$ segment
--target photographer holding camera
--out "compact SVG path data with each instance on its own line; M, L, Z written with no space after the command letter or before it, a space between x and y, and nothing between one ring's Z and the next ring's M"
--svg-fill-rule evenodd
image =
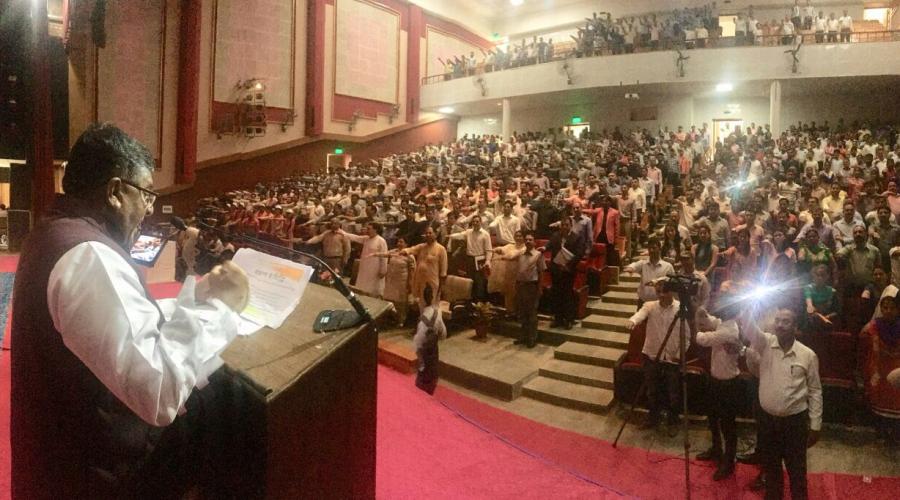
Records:
M629 318L627 326L631 331L638 324L646 320L646 332L642 352L645 383L650 414L640 429L653 429L660 423L662 410L666 408L668 415L669 436L677 435L679 421L678 414L681 403L681 393L679 367L680 355L679 337L683 323L686 328L688 324L682 319L675 323L671 335L666 339L667 332L679 311L680 302L674 298L673 292L680 292L678 285L672 286L670 278L662 277L653 280L649 285L654 287L657 300L646 301L639 310ZM658 360L654 359L661 350L661 354ZM690 340L686 339L686 351ZM658 243L655 249L658 255ZM651 246L651 258L654 253Z

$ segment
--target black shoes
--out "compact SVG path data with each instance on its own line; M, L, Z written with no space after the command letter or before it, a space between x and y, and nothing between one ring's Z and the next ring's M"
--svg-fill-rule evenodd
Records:
M695 459L702 461L718 461L721 456L720 452L714 448L710 448L705 451L697 455Z
M713 476L713 481L720 481L727 478L734 474L735 468L734 463L724 463L719 465Z
M513 342L514 345L521 345L525 344L525 341L520 339L518 339Z

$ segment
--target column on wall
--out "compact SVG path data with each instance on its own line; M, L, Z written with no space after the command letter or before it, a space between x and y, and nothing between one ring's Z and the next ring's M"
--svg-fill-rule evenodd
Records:
M307 0L307 43L306 48L307 52L306 63L306 118L305 135L311 137L319 136L323 133L324 121L323 103L324 99L325 36L325 0Z
M411 124L417 122L420 105L420 77L421 73L420 62L421 43L425 34L425 17L422 8L410 3L409 10L407 58L407 67L406 90L407 99L406 106L406 121Z
M190 0L181 0L178 88L177 109L178 115L176 137L175 184L186 184L194 182L197 161L198 135L198 118L201 28L201 3Z
M30 83L32 87L29 114L31 144L27 151L27 160L32 168L32 192L31 209L36 219L50 208L54 197L52 117L51 108L49 42L47 15L47 3L42 1L31 2L31 60Z
M502 114L501 131L503 140L508 141L512 135L511 130L511 106L510 101L507 97L502 100Z
M770 107L769 122L773 135L780 135L782 132L781 116L782 108L782 98L781 85L780 81L774 80L770 86Z

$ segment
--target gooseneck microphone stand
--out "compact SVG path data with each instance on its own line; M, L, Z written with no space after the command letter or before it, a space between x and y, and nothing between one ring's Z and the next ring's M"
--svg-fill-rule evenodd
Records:
M363 322L370 323L377 333L374 320L369 312L339 274L322 259L313 254L287 247L246 235L229 233L198 220L198 226L202 229L212 231L220 235L225 235L257 246L261 246L274 251L286 253L292 256L297 256L311 259L315 264L325 269L332 277L331 284L350 304L360 319L346 327L355 326Z
M659 363L666 346L676 324L680 321L679 328L679 349L682 398L682 428L684 452L685 474L685 499L690 500L691 496L690 477L690 444L688 432L687 403L687 364L686 359L687 323L691 317L689 296L683 297L679 294L679 309L668 327L666 334L654 358L654 363ZM629 424L637 403L647 389L647 379L644 377L618 432L612 446L617 449L617 444L625 428Z

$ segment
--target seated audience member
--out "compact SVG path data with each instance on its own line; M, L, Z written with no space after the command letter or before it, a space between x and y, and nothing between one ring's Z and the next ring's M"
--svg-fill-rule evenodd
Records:
M825 265L819 264L814 267L812 273L812 283L805 285L803 290L806 315L805 320L800 322L804 337L804 342L817 353L821 353L824 341L823 336L835 330L835 323L840 313L837 291L832 287L828 285L829 279L829 268Z
M661 253L663 259L673 265L677 263L680 255L685 248L678 230L677 226L671 223L667 223L664 227L662 238Z
M697 242L692 246L691 251L694 258L694 267L711 281L713 277L713 271L717 265L719 258L719 247L712 243L710 229L705 224L699 226L697 232Z
M865 318L870 318L877 308L883 293L889 284L889 276L882 267L875 267L872 272L871 278L870 282L866 284L860 295L863 302L863 307L862 316Z
M900 323L898 323L898 313L897 292L895 287L891 294L886 294L879 300L880 317L871 321L862 331L860 338L864 361L862 368L867 400L872 410L878 417L879 427L895 445L900 443L900 388L889 383L886 376L900 368Z
M818 232L817 228L809 228L805 236L800 245L797 257L797 265L798 275L803 283L809 283L811 280L811 272L814 267L818 265L826 265L832 272L835 268L835 264L832 252L828 247L820 243Z

